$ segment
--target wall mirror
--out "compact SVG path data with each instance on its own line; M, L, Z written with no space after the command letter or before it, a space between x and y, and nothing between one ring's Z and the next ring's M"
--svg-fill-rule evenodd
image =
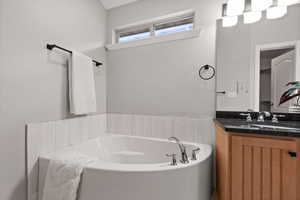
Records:
M239 16L238 22L235 26L227 27L223 27L222 20L218 20L217 27L217 85L216 89L217 101L217 111L246 111L250 109L256 111L267 111L285 113L300 113L300 102L299 98L294 98L280 105L280 98L285 91L292 87L291 85L287 86L288 83L294 81L300 81L300 4L296 4L288 7L288 11L285 16L275 19L267 19L265 11L261 20L254 23L243 23L243 16Z

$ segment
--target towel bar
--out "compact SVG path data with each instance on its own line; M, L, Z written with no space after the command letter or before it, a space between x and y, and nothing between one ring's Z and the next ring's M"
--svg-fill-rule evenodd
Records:
M72 51L59 46L55 44L47 44L46 46L48 50L53 50L55 48L62 50L71 54L72 54ZM95 63L96 67L100 67L98 66L102 65L104 64L97 61L93 60L91 60Z

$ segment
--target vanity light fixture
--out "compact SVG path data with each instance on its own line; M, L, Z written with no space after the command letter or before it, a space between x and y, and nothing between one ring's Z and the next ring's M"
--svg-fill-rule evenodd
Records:
M243 14L244 18L244 23L247 24L254 23L258 21L262 18L262 12L266 10L266 19L276 19L285 16L287 13L287 6L295 4L300 3L300 0L228 0L228 3L223 4L222 15L222 23L223 27L228 27L235 26L238 22L238 17Z
M222 26L225 27L230 27L235 26L238 22L238 18L237 14L236 16L228 16L227 14L227 10L228 4L223 4L222 15Z
M254 3L253 5L252 2L254 0L245 0L245 8L243 16L244 16L244 23L247 24L254 23L260 20L262 16L262 12L259 10L254 10L253 7Z
M257 11L263 11L267 9L272 5L273 1L271 0L252 0L251 2L251 6L252 10Z
M272 6L267 9L267 19L275 19L280 18L286 15L287 13L287 6L285 5L279 5L279 4L278 0L273 0L273 2Z
M243 14L245 6L245 0L228 0L227 4L226 13L227 16L237 16Z
M287 6L295 4L300 3L300 0L278 0L278 5L283 6Z

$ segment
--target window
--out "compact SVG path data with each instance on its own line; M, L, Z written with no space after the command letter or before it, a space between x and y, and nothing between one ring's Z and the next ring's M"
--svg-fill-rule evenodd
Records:
M149 28L148 30L147 28L145 29L138 29L133 31L121 32L118 34L118 42L120 43L127 42L135 40L144 39L149 38L151 36L151 32Z
M190 31L194 29L194 23L195 13L193 12L188 12L190 13L180 15L175 17L168 18L156 20L154 20L150 23L138 25L121 29L115 31L116 35L116 43L124 43L136 40L146 39L151 37L167 35L181 32Z
M158 36L170 34L180 32L186 31L193 30L194 24L194 16L190 16L183 19L175 20L174 21L166 22L155 24L154 25L155 36Z

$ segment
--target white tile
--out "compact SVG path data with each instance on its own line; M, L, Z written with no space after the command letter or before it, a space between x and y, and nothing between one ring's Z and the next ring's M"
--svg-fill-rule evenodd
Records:
M81 137L81 142L86 141L90 138L89 137L91 129L89 121L89 117L87 115L86 117L82 117L78 119L79 121L79 123L81 127L81 133L80 131Z
M173 135L177 137L182 140L187 141L193 141L191 137L192 135L192 134L188 126L190 124L188 123L190 119L186 117L175 117L173 120Z
M54 126L54 122L48 122L44 123L41 123L41 130L40 135L41 133L41 137L40 146L41 144L40 152L41 154L45 154L56 151L55 150L55 141Z
M153 137L164 138L168 138L173 135L173 128L172 117L168 117L152 116L152 132L151 136Z
M191 118L187 120L187 132L189 133L190 137L190 141L199 143L200 142L201 144L201 131L202 133L201 119Z
M26 143L27 148L26 153L27 151L27 165L28 189L28 194L27 192L28 199L33 199L35 198L38 191L38 159L41 152L42 146L42 142L41 144L42 138L42 132L45 128L45 124L28 124L27 126L27 130L26 137L27 145ZM42 141L45 141L44 137Z
M77 118L73 119L67 120L68 127L69 143L69 144L74 145L79 144L82 140L81 132L82 127L80 122L80 118Z
M133 126L132 135L148 137L151 136L152 132L152 118L151 116L141 115L134 115L133 124Z
M40 150L41 138L41 133L40 135L41 130L41 126L38 124L29 124L27 127L27 158L28 164L30 164L29 168L31 168L33 165L38 159L38 155Z
M107 125L106 119L106 115L104 114L99 115L89 116L88 122L90 127L89 132L89 138L94 138L98 137L106 132L106 123Z
M88 137L89 139L96 138L98 134L98 130L99 122L97 116L89 116L88 119L88 124L90 127L88 134Z
M57 151L64 147L68 146L69 144L69 137L68 132L69 134L67 120L59 120L61 121L57 121L56 120L54 129L55 135L55 146L56 144L55 150Z
M99 131L98 136L106 133L107 131L107 118L106 114L101 114L97 116L99 123Z
M109 118L108 129L109 132L119 134L131 135L132 134L133 120L133 115L121 114L109 114Z
M195 119L190 119L189 122L188 128L190 129L189 132L191 132L192 139L194 142L207 144L211 144L213 143L212 139L213 129L212 131L213 126L212 119L210 118L202 118L198 119L194 118Z

